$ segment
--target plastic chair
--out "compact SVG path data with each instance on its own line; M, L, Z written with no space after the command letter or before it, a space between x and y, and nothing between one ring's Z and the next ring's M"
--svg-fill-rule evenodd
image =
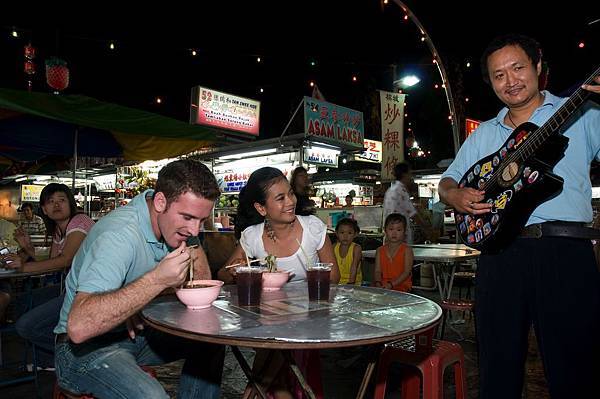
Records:
M465 399L467 395L464 364L464 354L460 345L445 341L435 341L431 352L418 351L412 350L411 346L404 340L397 343L386 345L380 356L374 396L375 399L384 399L387 380L390 365L395 362L403 366L402 391L402 399L419 398L421 385L423 390L423 399L443 399L443 388L444 374L447 367L454 366L456 393L456 399Z
M81 394L83 395L73 393L59 386L57 381L55 380L52 399L95 399L95 397L91 395L87 394ZM157 377L155 370L149 366L140 366L144 371L152 377L156 379Z
M473 300L465 299L449 299L447 300L441 300L440 306L443 311L443 315L441 324L440 335L440 339L443 339L445 330L446 320L450 311L466 311L473 312L475 302Z

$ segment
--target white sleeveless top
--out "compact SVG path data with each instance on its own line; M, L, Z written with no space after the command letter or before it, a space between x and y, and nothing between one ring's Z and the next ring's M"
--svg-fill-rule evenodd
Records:
M320 219L313 215L305 216L296 215L297 219L300 223L303 230L301 244L311 263L319 262L318 251L323 247L327 231L327 227ZM241 238L244 243L244 247L249 257L260 258L265 258L268 254L264 247L262 236L264 229L264 223L248 226L242 233ZM287 257L277 258L277 268L283 270L288 271L295 274L291 281L298 281L306 279L306 257L299 247L296 253Z

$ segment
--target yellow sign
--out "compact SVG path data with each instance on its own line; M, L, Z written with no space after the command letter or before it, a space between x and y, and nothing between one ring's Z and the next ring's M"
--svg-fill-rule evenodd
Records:
M42 190L45 186L39 185L22 185L21 190L21 202L39 202L40 195Z

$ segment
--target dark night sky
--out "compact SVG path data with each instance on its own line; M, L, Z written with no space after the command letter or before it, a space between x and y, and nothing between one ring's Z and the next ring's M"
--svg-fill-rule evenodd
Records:
M46 57L57 54L68 61L71 73L71 84L66 93L81 94L186 120L188 116L190 88L199 85L261 101L261 138L278 136L303 95L310 95L309 79L315 80L327 101L365 112L366 137L377 138L368 123L372 116L368 105L375 103L376 89L391 90L393 64L398 74L411 71L420 75L422 82L408 92L407 111L417 139L439 159L451 154L450 126L447 120L448 111L442 91L432 88L440 79L415 24L403 22L399 6L392 1L383 7L378 0L344 1L309 0L294 2L222 2L221 6L206 6L203 1L196 7L171 5L160 10L128 11L105 3L100 10L71 10L72 17L56 17L53 10L42 19L32 17L32 12L3 14L0 21L0 87L25 88L22 46L31 39L38 52L34 90L46 91L43 62ZM550 90L559 93L586 77L598 65L600 23L587 25L600 17L600 7L585 7L583 1L569 1L563 6L544 9L521 5L525 1L495 3L467 1L440 2L429 0L405 1L430 35L449 71L451 86L460 101L469 96L470 102L463 103L465 116L479 119L489 119L497 113L500 105L489 88L481 82L478 58L487 43L498 34L513 32L529 34L541 42L550 66ZM19 39L9 37L13 26L22 31ZM108 48L108 40L116 40L117 50L110 52ZM190 48L198 49L198 57L190 56ZM576 43L585 40L586 47L580 50ZM154 102L157 95L164 99L160 106ZM471 68L465 68L466 60L472 61ZM351 83L354 73L358 78L358 83ZM255 6L248 3L262 3L270 5ZM259 64L255 61L259 54L263 61Z

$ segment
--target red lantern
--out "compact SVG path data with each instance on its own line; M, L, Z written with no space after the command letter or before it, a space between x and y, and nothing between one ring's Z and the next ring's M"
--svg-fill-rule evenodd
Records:
M69 84L69 70L66 61L58 58L53 57L46 60L46 80L48 85L55 90L55 94L58 94L58 92L67 88Z
M36 50L30 43L24 47L24 56L29 60L31 60L35 58L36 54Z
M24 71L27 75L31 75L35 74L36 70L36 68L34 62L31 60L26 60L24 64Z

